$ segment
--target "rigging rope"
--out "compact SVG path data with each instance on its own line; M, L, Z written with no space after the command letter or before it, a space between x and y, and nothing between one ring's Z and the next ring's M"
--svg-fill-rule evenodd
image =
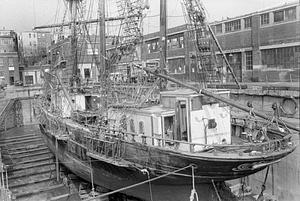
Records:
M223 201L222 200L220 196L216 186L213 179L211 180L215 191L219 201Z
M106 193L100 195L95 197L96 198L92 198L85 200L88 201L92 201L97 198L102 198L112 194L116 193L133 188L150 182L166 177L173 174L184 170L193 166L192 164L191 164L187 166L179 169L172 172L170 172L160 176L138 183L125 187Z
M259 201L263 199L263 194L266 188L265 184L266 184L267 179L269 171L270 165L269 167L268 165L267 170L264 181L261 187L261 191L257 199L257 201Z
M194 201L194 198L196 198L196 201L199 201L199 198L197 192L195 188L195 181L194 170L194 166L190 167L192 168L192 187L194 188L192 188L190 197L190 201Z

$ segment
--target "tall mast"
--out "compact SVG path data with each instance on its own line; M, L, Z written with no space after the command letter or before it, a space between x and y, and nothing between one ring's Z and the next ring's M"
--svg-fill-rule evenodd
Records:
M67 0L69 3L69 7L71 15L71 61L72 74L71 81L70 85L74 85L75 77L77 77L78 61L77 42L77 31L76 26L77 12L78 4L80 0Z
M160 0L160 54L160 67L162 72L165 72L166 68L167 56L167 19L167 10L166 12L167 4L167 0ZM161 89L163 88L162 83L160 83L160 87Z
M106 48L105 31L105 0L99 0L99 24L100 28L99 32L100 42L99 48L100 48L99 52L100 60L100 77L101 79L106 78L107 68L106 65ZM102 79L101 81L103 81Z

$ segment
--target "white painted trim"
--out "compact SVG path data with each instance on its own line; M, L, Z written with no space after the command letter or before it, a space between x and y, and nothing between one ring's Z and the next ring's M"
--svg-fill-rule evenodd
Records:
M286 47L299 46L300 44L300 42L295 42L293 43L289 43L277 44L273 45L261 46L258 48L261 50L268 49L281 48Z
M284 9L292 7L299 7L299 0L297 1L289 3L288 3L278 6L272 8L266 9L251 13L243 15L230 18L223 20L211 22L210 25L214 25L222 23L224 23L240 19L246 18L251 16L258 15L266 13L268 13ZM297 8L296 9L297 11Z

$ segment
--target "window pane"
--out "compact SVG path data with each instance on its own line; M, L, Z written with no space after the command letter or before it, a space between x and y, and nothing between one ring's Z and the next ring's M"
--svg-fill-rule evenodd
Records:
M216 24L216 33L219 34L217 33L222 33L222 24L218 24L217 26Z
M168 62L169 73L172 74L184 74L185 72L185 59L183 58L178 58L176 59L169 59Z
M252 21L251 17L246 18L244 20L244 24L245 22L244 28L251 28L252 26Z
M296 19L296 7L291 8L285 9L285 20L292 20Z
M253 70L253 65L252 58L253 60L252 55L252 51L247 51L246 53L245 51L246 57L246 70Z
M282 10L280 11L278 11L274 12L274 22L277 22L284 21L284 11Z
M261 17L261 25L269 24L269 13L264 13L266 14L262 14Z

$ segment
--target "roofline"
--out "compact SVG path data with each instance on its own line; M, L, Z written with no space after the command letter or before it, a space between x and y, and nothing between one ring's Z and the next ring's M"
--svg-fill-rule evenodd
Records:
M293 1L295 2L285 3L274 7L268 8L254 12L249 13L242 15L229 18L222 20L210 22L210 25L214 25L227 22L230 21L236 20L242 18L250 17L250 16L262 14L267 12L279 10L295 6L300 5L300 2L298 1Z

